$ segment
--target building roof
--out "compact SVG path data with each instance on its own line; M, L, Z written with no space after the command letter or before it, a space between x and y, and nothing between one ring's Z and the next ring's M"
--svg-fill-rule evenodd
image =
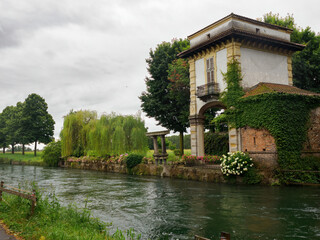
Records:
M255 41L270 45L276 47L278 47L292 51L298 51L302 50L305 46L301 44L294 43L289 40L286 40L273 36L250 31L235 24L232 24L225 27L222 31L220 30L218 34L212 36L207 40L195 45L189 49L178 54L179 57L185 58L193 55L219 43L233 38L241 40ZM221 23L228 21L239 20L270 28L275 30L284 31L289 34L293 31L287 28L274 25L262 22L252 19L237 15L233 13L229 15L189 36L188 38L191 39L196 35L204 33L210 29L214 28Z
M203 32L227 20L232 18L252 23L258 25L270 28L277 30L280 30L285 31L289 33L292 33L293 31L292 29L276 25L267 23L249 18L232 13L227 16L213 23L194 33L188 36L188 40L192 38L199 33Z
M249 89L243 97L244 98L251 96L253 96L266 93L279 93L296 94L301 95L316 96L320 96L320 94L301 89L293 86L280 84L263 82L260 82L260 83L256 85Z

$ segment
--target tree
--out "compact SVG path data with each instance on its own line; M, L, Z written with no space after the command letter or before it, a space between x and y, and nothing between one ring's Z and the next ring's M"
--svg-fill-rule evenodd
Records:
M71 110L69 114L64 117L64 121L63 128L60 134L61 139L62 151L62 157L73 156L79 157L84 155L85 150L87 147L87 142L89 129L90 125L90 121L95 121L97 118L97 113L94 111L73 111Z
M320 36L315 34L309 26L303 29L296 26L293 16L288 14L286 17L280 17L279 14L274 14L271 12L263 15L263 21L267 23L274 24L280 26L289 28L293 30L293 32L291 35L291 41L297 43L306 45L306 48L304 50L296 52L292 57L293 84L298 87L304 89L317 92L320 92Z
M23 128L24 134L29 141L35 143L34 152L35 157L36 156L37 146L37 142L46 144L52 141L53 137L54 129L54 125L55 123L51 115L47 112L48 106L44 99L40 96L34 93L28 96L25 100L25 105L23 109Z
M188 40L180 40L182 39L171 42L164 42L158 45L156 49L149 52L149 57L146 61L148 65L147 69L151 77L146 77L145 83L146 81L147 90L139 97L142 102L141 106L143 111L147 114L147 116L155 118L160 125L180 134L180 142L181 154L183 154L183 134L189 125L188 116L189 118L189 103L190 99L189 92L189 83L188 64L182 59L174 62L177 58L178 53L189 48L189 44Z
M27 120L24 115L25 102L21 103L22 102L18 102L16 106L17 110L16 123L16 131L17 143L23 144L22 145L22 155L24 155L25 149L25 145L31 143L32 141L32 137L30 134L28 122L24 122Z
M4 120L4 127L2 131L5 137L5 144L10 144L12 148L11 151L13 155L14 153L14 147L18 142L18 124L19 118L18 107L12 106L7 106L3 111L1 115L2 115L2 119Z
M5 131L6 127L5 117L3 113L0 113L0 147L4 148L3 149L3 154L5 154L5 149L8 145L7 140L6 129Z

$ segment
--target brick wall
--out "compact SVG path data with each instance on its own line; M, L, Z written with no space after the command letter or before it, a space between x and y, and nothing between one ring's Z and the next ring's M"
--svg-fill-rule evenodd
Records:
M241 133L242 151L255 152L276 152L276 145L274 139L269 132L270 131L264 130L260 130L248 127L246 127L241 129Z
M319 108L312 110L310 115L310 119L308 131L307 136L307 140L304 145L303 151L313 151L320 152L320 106Z

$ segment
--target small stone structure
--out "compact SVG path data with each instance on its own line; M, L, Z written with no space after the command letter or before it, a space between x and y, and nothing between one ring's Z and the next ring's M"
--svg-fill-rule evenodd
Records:
M153 138L154 150L154 152L153 157L154 155L156 165L158 165L159 160L161 165L163 163L166 165L166 161L168 157L168 155L166 151L165 136L165 135L170 133L170 131L166 130L167 131L148 132L146 135ZM161 139L162 150L160 154L159 152L157 140L158 137L162 138Z

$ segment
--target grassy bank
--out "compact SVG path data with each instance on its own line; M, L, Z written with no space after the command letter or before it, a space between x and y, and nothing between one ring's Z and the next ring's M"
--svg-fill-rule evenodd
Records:
M91 217L89 209L80 209L73 205L66 207L61 206L59 202L52 193L45 197L37 192L38 200L34 215L30 216L30 201L19 197L3 193L3 200L0 204L0 217L11 230L17 233L26 240L94 240L110 240L141 239L132 231L127 231L125 234L118 230L114 234L110 234L107 227L111 224L106 224L97 219Z
M0 161L3 162L8 163L11 161L22 162L28 165L41 165L43 164L43 160L41 158L42 152L40 151L38 152L37 153L37 157L36 155L35 157L33 152L25 152L25 155L22 155L22 152L15 152L15 154L7 153L3 154L1 151L0 156Z

